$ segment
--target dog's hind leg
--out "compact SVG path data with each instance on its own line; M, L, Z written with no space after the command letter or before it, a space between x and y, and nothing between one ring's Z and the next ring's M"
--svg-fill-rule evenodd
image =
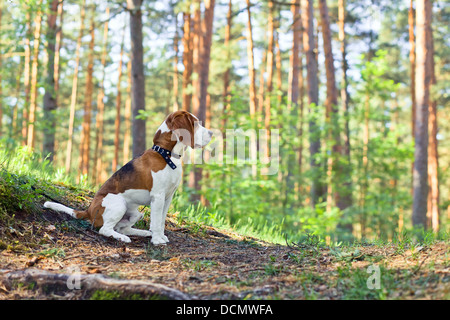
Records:
M151 236L151 232L147 230L143 230L132 228L133 225L138 221L142 219L143 215L142 213L138 211L138 206L133 207L128 205L128 208L126 213L121 220L117 225L115 229L119 232L126 235L147 237Z
M131 242L130 238L125 235L115 231L116 225L121 221L125 214L127 210L127 205L125 200L122 196L115 194L110 193L104 198L102 202L102 206L106 208L103 214L103 226L100 228L99 233L107 237L111 236L116 239L127 243Z

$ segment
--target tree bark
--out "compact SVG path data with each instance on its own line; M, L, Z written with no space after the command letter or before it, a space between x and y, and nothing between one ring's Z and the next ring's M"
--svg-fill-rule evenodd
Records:
M247 0L247 14L248 16L247 31L246 35L247 39L247 51L248 67L250 84L249 85L249 106L250 116L253 120L256 112L256 85L254 61L253 46L252 24L251 19L251 13L250 9L251 5L250 0Z
M79 35L77 39L75 64L73 79L72 84L72 88L69 119L68 138L66 153L65 169L67 174L71 168L72 150L73 138L74 124L76 104L77 96L78 76L78 72L80 61L80 55L81 41L83 36L84 30L85 8L86 4L86 0L84 0L81 6L80 21L80 26Z
M127 64L127 97L125 103L124 121L125 127L123 146L123 164L127 163L130 159L130 144L131 138L130 140L131 130L131 59Z
M274 54L274 21L273 17L274 11L274 5L272 0L269 0L268 3L269 8L268 25L268 37L267 60L266 66L267 78L267 85L264 103L264 111L265 115L264 122L265 129L268 131L270 130L271 112L271 96L273 88L273 76ZM267 144L266 149L267 156L269 151L269 147ZM269 141L266 142L269 143Z
M35 143L35 123L36 119L37 99L38 94L37 90L38 74L38 68L39 58L38 60L41 32L41 28L42 16L41 12L42 0L37 3L37 7L38 7L35 19L35 26L33 46L33 57L31 69L31 76L30 101L30 105L28 122L27 137L27 146L34 149Z
M300 0L292 0L291 11L293 18L293 34L292 47L289 64L290 64L288 80L288 109L296 108L298 103L299 95L300 58L299 55L301 35L302 30L301 29L300 6L299 8Z
M410 5L408 13L409 37L410 51L409 55L410 65L410 88L411 94L412 110L411 127L412 133L412 137L414 140L415 130L415 119L416 113L415 80L415 61L416 57L415 46L414 23L414 15L413 0L410 0ZM413 163L412 168L415 167Z
M343 112L344 122L344 126L342 150L341 154L345 160L343 164L341 160L342 172L342 177L344 180L343 186L340 197L337 201L337 206L342 210L344 210L352 205L351 176L350 153L350 141L349 118L349 103L347 74L348 66L346 55L346 43L345 24L346 0L338 0L338 14L339 36L342 64L342 72L340 96L341 96L341 107ZM353 228L351 223L341 226L348 231L352 232Z
M31 16L30 12L31 10L27 5L26 12L26 35L24 41L24 83L25 99L25 103L23 108L22 121L22 145L26 145L27 141L27 132L29 113L30 91L30 75L31 47L30 43L31 33Z
M94 52L95 38L95 24L94 20L95 12L95 8L96 7L92 6L90 32L90 37L91 37L89 45L88 63L85 88L84 115L82 130L80 150L80 173L84 175L88 175L90 167L90 144L92 109L93 83Z
M183 61L184 69L183 73L182 96L182 109L186 111L190 111L191 107L192 94L188 90L189 86L192 82L191 75L192 77L193 61L192 44L191 21L191 16L190 11L183 13L184 26L183 29L183 37L182 41L183 45Z
M135 118L143 111L145 111L145 79L144 74L143 51L142 18L142 13L141 8L142 0L127 0L128 9L130 13L130 26L132 73L132 141L133 139L132 150L133 158L138 156L146 150L146 131L145 120Z
M200 112L201 90L201 83L200 79L201 75L201 62L202 56L203 40L201 24L201 0L197 0L193 3L194 9L193 34L193 45L192 49L193 55L193 66L192 89L193 89L192 96L192 113L198 117Z
M214 18L215 0L205 0L205 9L204 18L202 21L203 47L200 52L201 52L201 59L200 66L201 64L200 86L201 90L200 95L200 108L198 112L198 116L203 125L206 123L206 117L207 101L209 81L209 71L211 52L213 25Z
M431 227L434 232L438 232L440 227L439 206L439 185L438 170L439 166L438 155L438 144L437 135L438 131L437 114L437 103L432 94L433 90L432 89L436 82L434 52L433 32L430 21L428 28L428 38L431 43L430 53L429 57L430 61L430 69L431 74L430 83L429 114L428 124L429 128L428 162L428 181L429 185L428 198L428 208L427 213L428 227ZM432 0L427 3L427 10L432 12Z
M316 109L318 105L318 70L315 47L313 15L313 0L302 0L302 19L304 26L303 44L306 55L307 81L308 100L310 108L310 112L313 112L313 108ZM309 121L310 143L309 149L311 158L310 163L313 175L312 179L311 192L310 190L311 199L310 203L313 208L315 206L323 195L322 187L319 178L319 170L320 164L316 158L317 154L320 153L320 137L318 137L319 131L316 121L313 119Z
M231 31L232 19L232 0L229 0L228 7L227 20L227 24L225 28L225 38L224 43L226 50L227 61L226 62L228 66L224 74L223 103L222 128L222 132L225 132L227 121L227 111L229 111L231 107L230 82L231 63L230 50ZM251 30L251 23L249 19L250 28ZM249 3L249 0L247 0L247 7ZM248 49L248 42L247 44L247 51ZM247 42L248 40L248 34L247 36ZM250 11L249 7L247 10Z
M178 42L179 44L178 22L178 14L177 14L174 9L175 23L175 31L173 43L174 48L174 52L173 71L173 106L172 111L176 111L179 110L178 95L178 86L179 88L178 79L178 55L179 49Z
M53 161L55 142L55 115L54 113L57 107L55 81L55 52L57 27L56 23L59 0L52 0L49 4L49 12L47 21L48 25L47 32L47 53L48 57L47 68L47 76L45 92L43 102L45 124L44 129L44 134L43 151L44 155L49 155L48 160Z
M430 0L417 0L416 5L416 67L415 71L416 81L416 108L415 131L415 144L413 180L413 207L412 218L413 226L427 228L426 220L428 188L427 182L428 178L427 169L428 171L428 125L429 91L431 74L430 69L431 39L428 39L427 35L431 20L431 10L427 10L427 2Z
M109 21L110 9L108 6L106 9L106 20L104 25L103 36L103 49L101 58L102 74L97 95L97 105L96 128L96 137L94 155L94 170L92 175L94 178L97 185L102 182L101 176L102 172L103 164L102 158L100 154L103 148L104 119L104 88L105 70L107 54L107 45L108 39Z
M112 171L114 172L118 169L119 161L119 157L120 129L121 107L121 96L122 98L121 89L121 84L123 60L125 32L125 27L124 31L121 44L121 49L119 58L118 75L117 87L116 106L115 130L114 147L114 156L112 164Z

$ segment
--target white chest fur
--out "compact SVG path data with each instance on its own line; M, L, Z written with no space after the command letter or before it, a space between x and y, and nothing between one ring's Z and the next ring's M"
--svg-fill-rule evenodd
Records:
M141 189L129 189L124 192L120 194L124 199L128 205L149 205L155 196L161 196L165 199L172 195L180 184L182 175L181 165L181 161L178 159L174 159L174 163L177 165L177 169L171 169L168 165L162 170L155 172L151 171L153 182L151 190Z

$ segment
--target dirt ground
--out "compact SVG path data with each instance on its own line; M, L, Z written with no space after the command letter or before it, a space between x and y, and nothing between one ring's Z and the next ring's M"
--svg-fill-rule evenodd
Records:
M448 243L439 242L429 246L405 250L393 245L364 245L338 249L317 246L311 243L285 245L275 245L205 226L181 223L172 215L166 221L166 234L171 242L164 246L152 246L149 238L131 237L133 242L126 244L101 236L87 224L63 215L46 210L32 215L17 213L14 218L0 224L0 271L24 270L34 268L59 273L101 274L112 278L145 280L164 285L183 292L193 299L425 299L450 299L450 252ZM131 299L144 298L139 296L124 296L117 292L90 292L68 288L64 291L50 292L30 283L16 283L11 287L0 282L0 299ZM376 273L371 273L372 268L379 273L377 283Z

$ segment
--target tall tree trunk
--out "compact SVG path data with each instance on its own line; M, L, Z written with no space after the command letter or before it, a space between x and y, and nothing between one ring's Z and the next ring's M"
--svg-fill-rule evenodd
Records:
M412 218L413 226L426 228L427 198L428 192L427 177L428 163L428 121L429 91L431 75L430 68L431 40L427 36L428 30L431 20L431 10L427 10L427 2L430 0L416 0L416 67L415 71L416 75L416 98L415 143L413 182L413 207Z
M55 87L54 85L56 105L58 106L59 97L60 73L60 53L63 42L63 30L62 28L63 24L64 10L63 5L64 1L60 1L58 4L57 16L59 17L59 26L56 30L55 48L54 69L54 77ZM60 140L55 139L54 150L59 150L59 144ZM59 153L55 152L53 156L53 161L55 162ZM57 131L59 128L55 130L55 135L58 135Z
M247 0L247 12L248 18L246 38L247 38L247 53L249 76L250 83L249 86L249 109L250 117L252 122L252 126L255 126L254 120L255 120L257 104L256 81L254 62L253 43L252 25L250 8L251 6L250 0ZM255 155L255 157L257 153L256 144L256 136L252 130L250 138L250 155ZM252 164L252 175L255 177L257 174L257 168L256 164ZM230 7L230 17L231 15L231 5Z
M192 87L193 91L192 96L192 113L198 116L200 111L201 89L201 84L200 80L201 74L201 62L202 56L203 40L201 24L201 0L197 0L193 2L194 10L193 33L193 46L192 50L193 54L193 68Z
M30 100L29 119L27 133L27 146L34 149L35 141L35 123L36 119L37 99L38 93L37 89L38 75L38 66L39 58L38 60L41 31L42 14L41 13L42 0L37 3L38 9L35 20L35 26L33 46L33 57L31 71L31 79Z
M63 32L62 33L63 19L64 13L63 6L64 2L62 1L58 3L58 7L57 14L59 17L59 28L56 29L55 50L54 66L54 70L55 92L55 98L57 102L58 100L59 87L60 69L60 50L62 46Z
M251 5L250 0L247 0L247 14L248 16L247 31L246 35L247 39L247 51L248 67L250 84L249 87L249 98L250 116L253 120L256 112L256 85L254 61L253 46L252 24L251 19L251 13L250 9Z
M120 56L119 60L118 73L117 91L116 102L116 112L115 125L114 152L114 156L112 164L112 171L114 172L118 169L119 159L119 148L120 138L119 140L120 133L120 129L121 107L121 96L122 98L121 89L121 83L123 60L125 32L125 27L122 38Z
M73 138L74 124L76 104L77 97L78 77L78 72L80 61L80 55L81 41L83 36L84 30L85 8L86 4L86 0L84 0L81 6L80 19L80 24L79 35L77 39L75 64L73 79L72 84L72 88L69 119L68 138L66 153L65 169L68 174L71 168L72 150Z
M313 0L302 0L302 19L304 27L303 44L306 55L307 69L307 83L308 101L310 108L310 112L314 112L313 108L316 109L318 105L318 69L316 57L315 47L313 15ZM316 158L318 153L320 153L320 137L318 137L319 131L316 121L313 119L309 121L310 143L310 165L313 173L311 189L311 199L310 203L313 208L316 205L321 197L323 196L323 192L319 178L319 170L320 164Z
M204 0L205 5L205 9L204 18L202 22L203 46L201 53L201 63L200 86L201 90L200 101L200 109L198 113L199 117L203 124L205 124L206 120L207 98L208 94L207 92L209 84L209 71L211 52L213 25L214 18L215 0Z
M415 133L415 123L416 109L415 74L415 65L416 55L415 46L414 23L414 15L413 0L410 0L410 5L408 14L409 36L410 51L409 55L410 65L410 89L411 93L412 111L411 127L413 140ZM413 163L412 168L415 167Z
M201 0L196 0L193 4L194 13L192 45L193 63L193 67L192 86L193 90L192 99L192 113L198 117L200 121L205 121L200 117L201 91L201 74L203 41L204 38L202 34ZM188 184L189 188L199 191L200 189L200 182L202 174L200 168L197 168L194 164L189 175L189 182ZM201 199L198 193L193 193L191 199L193 202L197 202ZM192 154L192 159L194 159L194 154Z
M327 96L325 101L326 113L326 122L329 126L328 131L328 138L332 145L332 152L330 152L327 161L327 211L330 212L333 204L333 197L336 204L340 203L341 193L340 195L339 188L333 191L333 185L336 181L335 177L341 174L339 163L336 158L341 150L340 147L340 137L338 125L338 113L337 106L338 92L336 86L334 62L334 59L332 51L332 38L331 34L328 9L326 0L319 0L319 6L321 21L326 70L327 88Z
M131 58L127 64L127 97L125 103L124 121L125 127L124 137L123 144L123 164L127 163L130 159L130 150L131 118Z
M192 44L191 21L191 16L190 11L183 13L184 26L183 27L183 37L182 41L183 45L183 61L184 69L183 73L182 96L182 108L186 111L190 111L191 107L192 93L188 92L188 88L192 81L191 76L192 76L193 62Z
M300 2L299 0L292 0L291 8L291 12L293 17L293 36L292 47L289 64L288 89L288 108L291 109L296 107L298 103L299 95L299 86L300 64L300 57L299 55L301 35L301 25L300 10L299 6Z
M267 79L267 86L264 104L265 121L264 122L265 128L268 132L270 128L271 114L271 96L273 88L273 76L274 54L274 17L273 19L274 11L274 4L272 0L269 0L268 3L269 8L268 25L268 38L267 61L266 65ZM266 149L266 155L268 156L269 151L269 147L267 144ZM266 142L269 143L269 141Z
M276 80L276 87L277 103L278 103L277 107L279 108L281 104L283 95L282 90L282 62L281 51L279 43L279 36L278 27L274 34L275 52L275 58Z
M342 177L344 180L343 187L341 191L341 196L337 201L337 206L342 210L344 210L352 205L351 176L350 153L350 141L349 118L349 104L347 75L348 65L346 55L346 45L345 22L346 0L338 0L338 14L339 36L342 64L342 74L340 95L341 97L341 106L344 118L344 132L343 136L344 140L342 146L342 155L345 161L341 162L342 170ZM353 228L351 223L341 226L348 231L352 232Z
M108 37L109 23L110 9L107 5L106 12L106 20L104 24L103 35L103 47L101 59L102 74L97 95L97 105L96 128L96 137L94 155L94 163L93 172L92 176L94 177L96 184L101 184L103 163L102 158L100 154L103 148L104 119L104 90L105 70L107 54L108 50L107 49Z
M142 0L127 0L127 3L130 14L130 30L132 61L132 140L133 138L132 149L133 157L137 157L146 150L146 131L145 120L136 118L139 114L141 110L145 112L145 83L143 57L143 46L142 23L142 13L141 8Z
M178 95L178 86L179 88L178 79L178 58L179 48L178 44L179 40L178 23L178 13L174 12L175 20L175 31L173 43L174 49L173 73L173 111L175 111L179 110Z
M300 88L299 84L300 70L300 55L299 57L300 49L301 33L300 2L299 0L291 0L291 8L290 8L293 20L292 28L293 30L292 47L289 62L288 87L288 103L287 110L289 114L289 129L294 135L296 130L295 122L293 120L299 116L298 108L299 92ZM285 206L288 202L288 195L294 190L295 186L293 178L295 167L295 154L291 152L288 155L288 168L286 178L286 183ZM299 190L296 191L297 195ZM291 117L295 115L296 117Z
M226 62L228 66L224 74L223 102L222 128L222 132L225 132L227 121L227 111L231 109L230 83L231 61L230 52L231 28L232 22L232 0L229 0L228 6L227 19L227 24L225 28L225 38L224 43L226 50L226 54L227 60ZM249 1L251 0L247 0L247 5L249 8ZM248 49L248 42L247 44L247 51ZM249 11L250 9L246 9ZM249 20L250 26L251 24Z
M30 79L31 71L30 73L31 50L31 46L30 42L32 32L31 31L31 10L27 5L26 12L26 34L24 42L24 83L25 99L25 103L23 108L22 123L22 145L26 145L27 141L27 133L29 114L30 90Z
M81 142L80 147L80 173L84 175L88 175L90 167L90 141L91 129L92 107L93 85L93 78L94 56L95 34L95 24L94 20L95 12L95 8L96 7L92 6L90 32L91 40L90 38L89 48L88 61L86 81L85 87L84 116L82 128Z
M259 89L258 87L258 103L257 108L258 118L258 122L262 122L262 118L259 118L263 116L264 103L265 83L265 77L264 79L265 72L265 68L264 66L266 62L267 58L267 50L264 50L263 55L260 66Z
M47 68L47 78L45 92L43 101L44 117L45 123L44 130L43 155L49 155L48 159L52 162L55 149L55 115L54 113L57 107L55 81L55 51L57 27L56 23L59 0L52 0L49 4L49 12L47 21L48 25L47 32L47 53L48 57Z
M432 89L436 82L434 52L433 32L430 21L428 28L428 38L431 43L430 53L429 57L430 61L431 76L430 83L429 118L428 120L429 132L428 159L428 181L429 185L428 198L428 208L427 212L428 218L428 226L431 227L434 232L438 232L440 227L439 210L439 190L438 167L439 169L438 160L438 144L437 135L438 131L437 114L437 103L435 99L432 95L433 90ZM427 3L427 11L432 12L432 0Z

